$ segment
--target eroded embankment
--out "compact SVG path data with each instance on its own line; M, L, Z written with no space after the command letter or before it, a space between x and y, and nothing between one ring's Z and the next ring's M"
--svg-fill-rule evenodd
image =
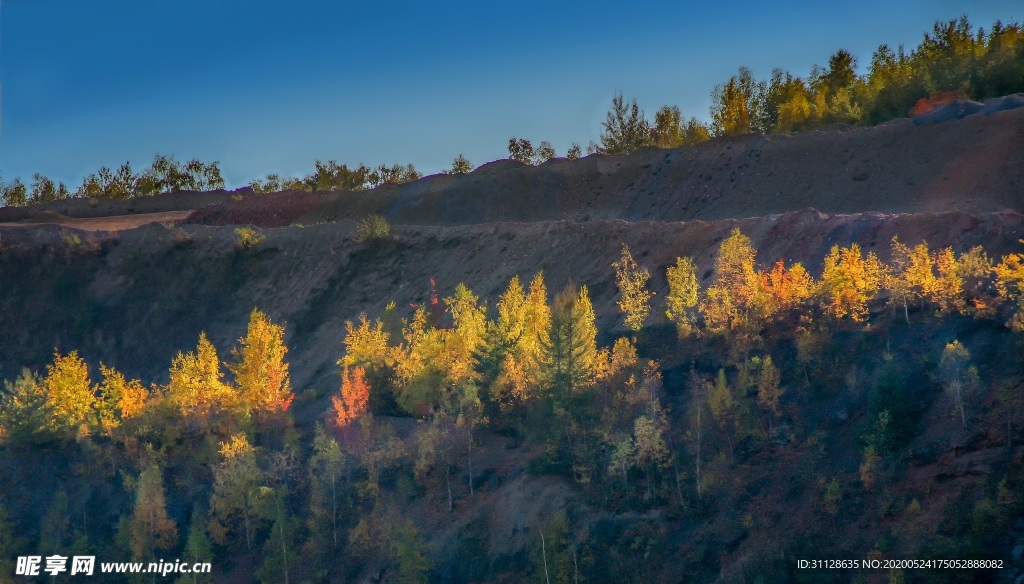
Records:
M651 285L656 293L654 319L662 314L658 302L666 290L664 270L678 256L694 256L706 285L719 243L737 226L753 239L762 267L781 259L803 262L815 276L830 246L855 242L887 259L891 237L963 250L981 244L994 256L1018 249L1024 217L1016 211L975 215L965 213L828 215L810 210L741 220L674 222L633 222L618 221L503 223L449 227L397 226L390 240L363 246L352 241L353 224L341 223L263 229L264 240L250 249L239 249L233 226L155 224L119 232L87 231L49 225L0 229L0 376L11 379L21 367L42 368L54 351L78 349L92 364L102 360L144 380L162 380L175 353L192 347L203 329L220 349L225 352L243 332L248 313L255 305L286 325L295 386L335 385L335 363L341 352L345 321L364 313L374 316L394 300L404 315L429 297L431 278L443 297L462 281L491 306L516 273L525 278L543 270L551 294L571 280L589 286L603 331L618 325L612 264L624 242L653 274Z

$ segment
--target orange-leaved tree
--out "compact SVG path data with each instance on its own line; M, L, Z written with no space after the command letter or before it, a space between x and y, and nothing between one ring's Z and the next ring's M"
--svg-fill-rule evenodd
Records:
M814 295L816 285L813 279L801 263L796 263L787 269L783 260L779 259L771 268L760 273L761 285L765 295L765 306L763 313L767 316L771 316L779 312L786 312L800 307Z
M872 251L864 256L860 247L856 242L847 247L833 246L825 259L822 277L822 285L826 298L826 310L837 319L847 317L856 322L865 321L868 315L868 303L874 299L881 285L885 269Z
M358 366L351 368L345 364L342 373L342 382L339 396L332 396L334 420L339 429L347 427L367 411L370 387L365 378L365 372L363 368ZM338 364L344 364L342 359Z
M233 350L235 361L227 366L234 376L242 406L246 415L250 415L254 412L270 412L287 410L294 396L289 380L289 364L283 360L288 350L284 343L284 327L273 323L264 313L254 308L251 314L246 336L238 340L239 346Z

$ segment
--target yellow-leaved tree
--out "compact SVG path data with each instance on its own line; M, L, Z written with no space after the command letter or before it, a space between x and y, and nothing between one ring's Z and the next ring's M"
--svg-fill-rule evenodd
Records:
M378 366L383 364L387 354L389 337L380 319L371 324L365 314L361 314L358 325L350 321L346 321L345 354L339 364L349 367L360 366Z
M616 282L620 293L620 297L617 303L620 309L625 315L625 323L628 328L635 333L642 329L650 310L650 299L652 294L647 288L647 282L651 276L646 268L641 268L634 259L628 246L623 242L620 259L612 264L616 272Z
M675 266L669 266L666 271L669 290L666 300L666 317L675 324L680 338L686 337L694 331L694 319L693 310L698 301L699 287L696 272L696 265L691 257L682 258L677 256Z
M883 266L872 251L865 256L857 242L845 247L833 246L825 259L822 277L822 285L826 298L825 308L833 317L840 319L847 317L856 322L861 322L867 319L869 302L874 299L882 283L884 272Z
M473 355L483 341L486 328L486 316L485 309L479 303L478 299L467 286L461 283L457 286L453 296L445 298L444 302L452 319L454 328L447 331L444 337L444 366L449 382L456 385L471 381L475 376L473 369Z
M999 264L993 268L996 278L996 285L999 296L1004 300L1015 303L1016 310L1006 325L1017 332L1024 332L1024 253L1011 253L1003 257Z
M108 435L116 429L123 420L132 418L141 414L144 410L149 393L139 380L127 380L122 373L101 363L100 368L104 381L96 387L98 397L97 406L101 430Z
M76 350L65 356L55 352L53 363L47 366L47 374L43 382L43 386L46 397L46 406L50 417L49 422L50 428L59 434L78 433L89 432L86 424L94 410L96 400L90 380L86 363L78 355Z
M290 385L289 364L283 360L288 350L284 342L284 327L273 323L264 313L254 308L251 314L246 336L238 340L239 346L233 350L235 361L227 367L234 377L242 408L247 416L257 412L279 412L287 410L294 396Z
M208 423L210 415L217 412L232 410L237 406L237 394L233 388L222 381L223 374L216 350L204 332L200 334L196 352L180 353L173 359L170 371L170 379L166 391L170 403L178 409L184 417L202 426Z

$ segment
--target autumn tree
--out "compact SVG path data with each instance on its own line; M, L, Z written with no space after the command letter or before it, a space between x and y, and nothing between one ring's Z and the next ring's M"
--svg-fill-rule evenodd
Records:
M445 331L432 326L430 315L425 306L419 306L403 331L403 343L388 352L394 368L394 381L398 405L407 412L419 415L428 415L441 400L445 387L446 374L445 365L448 359L445 349Z
M15 178L11 183L0 184L0 203L8 207L17 207L26 206L28 199L28 192L26 187L19 178Z
M966 408L966 401L980 389L980 381L977 368L970 363L971 356L968 350L958 341L954 341L946 345L939 365L940 374L946 389L953 401L955 411L960 416L963 426L967 427Z
M234 362L227 367L234 377L238 396L245 415L250 416L256 413L268 413L286 411L294 397L290 384L289 365L283 360L288 350L284 343L284 327L273 323L264 313L254 308L251 313L246 336L238 340L238 346L233 350Z
M935 276L933 270L933 260L926 242L923 242L912 248L903 244L894 236L892 243L892 256L891 267L884 275L884 284L890 295L890 302L895 306L902 305L906 321L909 325L908 304L920 301L923 309L924 301L935 286Z
M103 433L109 435L120 425L122 421L136 417L143 413L150 392L143 386L139 380L126 380L123 374L116 370L101 363L100 370L104 381L95 388L98 398L96 402L100 428Z
M238 398L234 389L222 381L223 374L215 348L204 333L200 334L196 352L180 353L174 358L170 371L170 380L167 387L167 398L186 418L199 423L202 428L208 423L211 414L232 410L237 404Z
M712 128L715 135L730 135L747 134L759 128L759 119L765 84L756 81L750 69L746 67L740 67L738 74L733 76L724 84L717 85L712 92L712 103L711 108Z
M357 325L350 321L346 321L346 334L344 342L345 348L345 355L337 364L349 367L357 366L368 367L380 367L384 362L388 348L389 334L385 332L383 323L378 319L371 325L366 315L362 314Z
M542 346L548 338L551 314L547 301L547 294L542 274L538 273L532 280L528 289L524 289L517 275L513 277L506 291L500 296L496 306L497 318L493 321L488 321L483 340L475 356L475 366L485 407L490 407L489 415L500 414L507 419L523 414L525 405L535 397L533 390L539 383L539 366Z
M625 315L625 325L635 333L642 329L650 310L650 299L652 294L647 288L647 282L651 276L647 268L640 268L634 259L627 245L623 242L620 259L612 264L616 273L616 282L620 295L617 303L620 309Z
M456 288L453 296L444 299L444 303L452 319L453 328L447 331L444 338L445 352L445 367L449 381L457 385L472 381L476 376L472 368L473 356L484 339L486 328L486 311L475 294L461 282Z
M256 453L244 434L236 434L220 444L221 461L214 469L214 483L210 503L210 523L209 532L214 541L221 545L228 545L231 537L241 531L244 535L247 550L252 552L252 538L261 517L259 513L266 491L265 478L257 463Z
M65 356L55 352L53 363L47 366L47 374L43 382L50 428L55 432L65 435L76 432L88 432L86 424L94 410L96 400L90 380L86 363L78 355L76 350Z
M675 266L669 266L666 271L669 291L666 297L666 317L675 324L680 338L687 336L694 330L694 317L693 312L698 303L699 286L696 271L696 265L691 257L683 258L677 257Z
M996 276L996 288L1001 299L1012 302L1015 307L1015 311L1006 325L1016 332L1024 332L1024 253L1013 253L1005 255L998 265L994 266L993 271Z
M339 396L332 396L334 419L335 424L340 428L346 428L367 411L370 391L370 387L365 378L365 370L361 367L357 366L350 369L346 364L342 371L342 382Z
M796 263L787 269L783 260L778 260L771 269L760 272L761 286L764 294L763 299L764 306L758 311L767 318L780 312L784 314L801 307L814 296L816 289L816 283L801 263Z
M130 528L132 557L137 561L155 560L156 550L161 549L167 550L177 546L178 531L175 522L168 517L164 489L164 485L161 471L157 465L153 464L141 473L136 486L136 500Z
M964 307L963 295L964 281L964 270L960 263L959 259L950 247L935 252L934 261L937 274L932 284L927 290L931 301L936 304L942 313L949 313L955 311L962 311Z
M710 129L703 123L693 117L687 119L682 116L678 107L665 105L656 112L654 125L651 129L651 143L660 148L676 148L695 145L710 139Z
M824 260L822 279L822 285L826 298L826 308L831 315L838 319L848 317L855 322L865 321L868 315L868 303L874 299L881 285L884 272L883 267L873 252L863 255L859 244L853 243L847 247L833 246Z
M737 228L721 243L715 262L712 285L708 287L700 304L700 310L704 317L705 328L712 333L728 335L733 353L743 354L755 340L770 307L762 282L755 268L756 251L749 238Z

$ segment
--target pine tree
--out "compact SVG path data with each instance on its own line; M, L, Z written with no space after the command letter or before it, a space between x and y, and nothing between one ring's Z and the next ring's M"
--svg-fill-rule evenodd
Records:
M4 506L0 504L0 583L5 584L13 584L14 580L9 578L15 573L16 566L14 560L18 552L18 542L15 538L15 525L9 518L9 514Z
M451 170L443 171L447 174L467 174L472 172L473 168L470 162L463 154L459 154L453 161Z
M616 93L612 101L612 107L607 114L606 120L603 124L604 130L600 136L601 146L599 151L603 154L614 155L628 154L640 148L649 144L651 131L642 111L638 106L635 99L627 106L621 93Z
M395 536L391 544L391 552L397 565L397 581L401 584L425 584L430 566L424 544L415 525L411 520L407 520L403 525L396 530Z
M212 546L206 532L204 516L200 509L196 507L191 515L190 526L184 550L182 560L191 564L200 563L210 563L214 558ZM181 576L175 584L191 584L208 583L213 581L211 574L195 572Z
M771 428L773 416L778 416L781 414L780 405L780 399L784 392L780 385L780 372L775 366L770 356L766 356L763 361L757 382L758 398L758 403L769 412L769 429L768 436L772 434Z
M735 430L737 405L732 390L727 381L725 369L720 369L715 382L708 394L708 404L710 412L717 422L726 436L730 447L730 454L733 450L733 435Z
M159 549L171 549L177 545L178 531L175 522L168 517L167 512L162 474L158 466L154 464L141 473L136 488L136 500L130 528L132 557L137 561L155 560L155 552Z
M570 284L556 296L554 309L552 313L550 339L543 347L542 363L545 374L546 385L553 390L556 398L568 398L592 383L596 373L597 357L595 317L586 286L581 286L577 292L574 285Z
M289 364L283 360L288 350L284 343L284 328L271 322L264 313L254 308L250 316L247 334L238 341L239 346L232 351L236 361L228 366L234 377L241 404L247 416L255 412L278 412L287 410L294 396L290 385L289 372Z
M54 434L49 423L52 417L47 406L47 396L42 378L25 368L14 383L4 381L5 390L0 397L0 442L8 442L15 445L26 445L39 444L54 439Z
M61 487L55 494L48 508L42 518L39 529L39 544L37 549L44 555L61 554L66 555L68 544L70 540L69 524L70 526L69 500L67 492Z

